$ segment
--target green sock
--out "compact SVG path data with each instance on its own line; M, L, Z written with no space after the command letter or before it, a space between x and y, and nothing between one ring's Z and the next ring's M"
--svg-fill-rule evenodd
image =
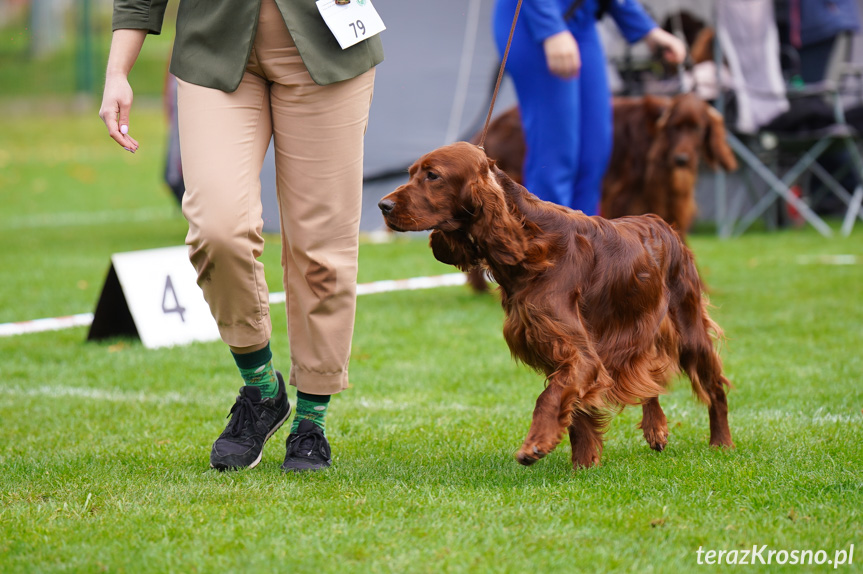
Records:
M325 433L325 418L328 405L330 401L330 395L311 395L298 391L296 412L291 429L291 433L295 433L301 420L305 419L310 420L316 424Z
M278 380L273 366L272 355L268 342L266 347L248 354L232 354L246 385L260 387L262 398L275 397L279 390Z

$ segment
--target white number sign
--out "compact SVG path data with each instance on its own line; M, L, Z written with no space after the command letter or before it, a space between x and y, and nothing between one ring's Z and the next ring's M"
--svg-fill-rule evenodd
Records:
M317 0L316 4L327 25L333 33L341 48L345 49L377 34L386 29L383 22L372 4L370 0L352 0L347 4L336 4L335 0Z
M137 331L144 346L154 348L188 343L195 341L211 341L219 338L219 331L196 280L196 273L188 257L188 247L175 247L114 254L111 260Z

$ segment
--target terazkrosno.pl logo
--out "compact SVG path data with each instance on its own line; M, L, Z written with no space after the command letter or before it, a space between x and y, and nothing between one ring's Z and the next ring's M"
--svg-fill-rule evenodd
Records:
M831 565L834 569L840 566L853 564L854 554L854 544L850 544L848 549L837 549L831 554L824 550L782 550L768 549L767 545L759 546L755 544L751 549L717 550L704 550L703 546L699 546L696 552L698 564L715 565L721 564L730 565L767 565L772 564L787 565Z

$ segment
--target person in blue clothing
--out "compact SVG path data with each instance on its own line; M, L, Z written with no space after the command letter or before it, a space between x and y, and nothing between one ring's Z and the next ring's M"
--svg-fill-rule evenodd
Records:
M600 10L608 12L630 44L644 39L652 49L664 52L666 60L675 64L684 61L686 53L684 42L657 26L636 0L524 0L507 60L507 70L514 82L520 107L527 149L523 172L524 185L538 197L594 215L598 212L602 179L611 153L612 127L611 95L605 68L605 55L596 24ZM518 0L497 0L493 21L494 35L500 54L504 51Z

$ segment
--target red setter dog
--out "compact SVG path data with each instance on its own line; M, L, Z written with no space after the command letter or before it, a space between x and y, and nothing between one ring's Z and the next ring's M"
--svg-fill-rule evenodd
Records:
M654 96L613 99L614 131L612 156L603 183L600 213L607 218L654 213L660 216L685 236L696 213L695 188L700 158L714 170L720 165L729 172L737 169L737 162L725 139L725 130L722 116L703 100L691 93L673 97ZM525 152L524 138L518 109L513 107L502 114L490 124L484 149L512 179L522 184L522 168Z
M671 98L652 96L633 98L615 98L613 107L614 119L614 139L612 154L603 184L600 212L606 218L653 213L657 214L685 236L696 214L695 189L700 159L714 170L721 166L729 172L738 169L735 156L727 144L723 118L715 109L692 93Z
M530 465L556 448L566 430L570 435L573 468L587 467L600 463L605 426L614 412L625 405L642 404L642 432L651 448L660 451L667 445L667 422L658 399L675 373L682 369L687 374L697 397L709 406L710 445L733 446L727 419L726 380L712 339L722 334L707 312L701 282L691 253L671 227L654 215L606 220L540 200L506 175L476 146L462 141L436 150L420 158L409 170L410 180L378 202L388 226L395 231L431 230L430 243L435 258L465 271L481 264L499 285L505 314L504 335L513 355L546 376L546 388L537 399L530 430L516 457L521 464Z

